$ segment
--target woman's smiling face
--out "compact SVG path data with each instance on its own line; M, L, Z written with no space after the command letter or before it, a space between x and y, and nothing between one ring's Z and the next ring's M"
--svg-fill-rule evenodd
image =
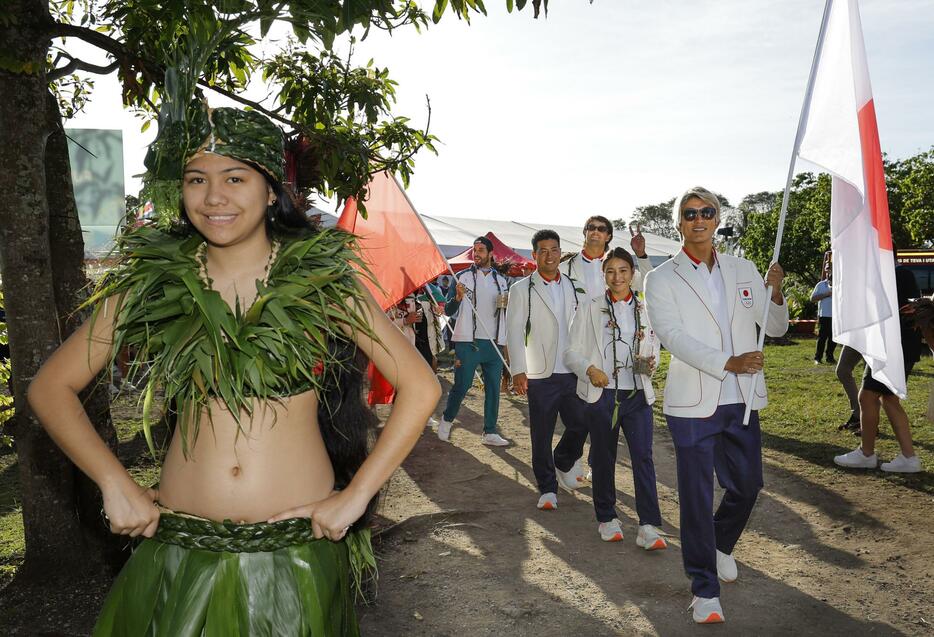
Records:
M217 154L205 153L195 157L186 165L183 180L182 196L185 210L192 224L210 244L218 246L234 245L255 236L256 231L265 233L266 208L276 200L264 175L246 163Z

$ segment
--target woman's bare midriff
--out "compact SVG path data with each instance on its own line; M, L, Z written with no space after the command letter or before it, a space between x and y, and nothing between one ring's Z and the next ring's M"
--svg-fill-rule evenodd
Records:
M291 508L325 499L331 492L334 484L333 470L320 433L317 418L318 401L314 390L255 408L252 420L245 414L241 418L242 433L237 437L237 425L230 412L215 403L211 406L214 424L203 412L198 437L190 447L187 459L182 452L182 441L178 429L173 437L162 468L159 497L162 505L173 510L216 520L230 519L236 522L260 522Z

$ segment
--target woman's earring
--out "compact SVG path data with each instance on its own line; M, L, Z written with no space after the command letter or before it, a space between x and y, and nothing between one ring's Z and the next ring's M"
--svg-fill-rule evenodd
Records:
M276 209L275 205L278 200L274 199L267 207L266 215L268 220L271 224L274 221Z

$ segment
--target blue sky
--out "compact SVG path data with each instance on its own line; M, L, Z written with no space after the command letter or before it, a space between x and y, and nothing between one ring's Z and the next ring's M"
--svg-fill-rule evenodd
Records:
M696 183L717 190L736 203L747 193L782 188L823 8L823 0L657 0L652 3L618 0L552 0L548 19L532 20L530 12L507 15L503 0L486 0L490 15L474 17L470 26L449 16L423 33L374 34L356 47L356 60L362 64L371 57L399 83L397 112L424 124L426 93L432 100L431 131L442 139L438 156L420 154L409 193L416 207L425 214L572 223L591 213L627 218L636 206L664 201ZM905 157L934 146L934 0L863 0L860 5L882 147L893 158ZM142 172L142 157L149 135L139 135L139 123L118 109L117 87L98 79L99 93L89 112L71 123L74 127L124 127L127 176Z

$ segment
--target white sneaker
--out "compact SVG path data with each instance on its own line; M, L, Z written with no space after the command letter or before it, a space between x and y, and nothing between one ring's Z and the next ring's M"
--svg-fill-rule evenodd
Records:
M426 423L426 428L430 428L439 426L439 421L433 417L429 417Z
M882 463L880 467L882 471L888 472L905 473L913 473L920 472L922 469L919 457L915 455L908 458L899 453L891 462Z
M557 498L555 493L549 492L541 495L537 504L537 508L541 510L557 510Z
M693 610L693 618L694 622L699 624L720 623L724 622L725 618L718 597L710 598L704 598L695 596L689 608Z
M507 446L511 443L502 437L497 433L483 433L481 439L482 444L489 446L501 446L499 447Z
M623 534L618 517L608 522L603 522L598 525L598 530L603 541L610 542L617 542L623 540Z
M717 570L718 579L726 583L730 583L735 582L738 577L738 570L736 562L732 555L723 553L717 550L716 554Z
M877 457L874 453L870 456L865 456L861 448L861 446L850 452L834 457L834 461L837 465L848 468L875 469L878 463Z
M638 546L648 551L661 550L667 549L667 542L662 538L658 529L652 525L640 525L635 541Z
M442 418L439 423L437 431L437 435L440 440L444 441L448 441L450 437L451 430L453 427L453 422L449 422Z
M564 472L556 468L556 475L558 483L561 487L569 491L575 490L581 487L582 483L580 479L582 476L582 471L577 462L568 472Z

